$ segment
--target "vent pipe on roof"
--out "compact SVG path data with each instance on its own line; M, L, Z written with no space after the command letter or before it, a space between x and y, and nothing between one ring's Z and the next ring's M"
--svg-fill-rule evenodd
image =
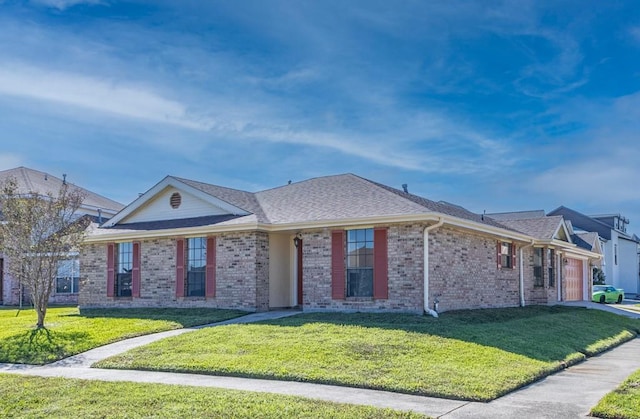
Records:
M402 186L404 193L408 193L408 184L404 183L406 184L402 184Z
M48 175L49 174L45 173L44 180L47 181L48 179Z
M66 185L66 178L67 174L63 174L63 185Z

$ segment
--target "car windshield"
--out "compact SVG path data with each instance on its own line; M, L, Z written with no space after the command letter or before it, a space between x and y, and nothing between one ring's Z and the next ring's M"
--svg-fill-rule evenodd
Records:
M596 285L592 287L594 292L600 291L604 291L606 288L606 286L600 285Z

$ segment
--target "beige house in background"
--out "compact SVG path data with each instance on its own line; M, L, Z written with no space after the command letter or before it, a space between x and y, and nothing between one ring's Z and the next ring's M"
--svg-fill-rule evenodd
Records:
M4 184L9 178L17 180L18 192L26 194L33 193L44 194L51 193L56 196L66 179L65 174L62 179L46 173L24 167L20 167L0 172L0 184ZM78 252L71 252L68 259L62 262L58 267L58 275L50 302L54 304L77 304L79 289L80 267ZM93 218L95 222L101 222L113 216L125 206L114 201L82 188L78 187L84 193L84 202L77 217L88 216ZM10 277L7 269L11 261L0 252L0 305L19 305L21 298L24 303L29 302L29 297L17 281Z
M601 256L597 247L587 248L577 246L563 217L545 217L543 212L530 219L510 220L476 214L456 205L431 200L350 174L310 179L255 193L168 176L102 225L93 224L80 255L81 286L78 304L82 307L210 307L261 311L285 307L298 307L305 311L383 311L419 313L465 309L519 306L591 299L590 265L597 264Z

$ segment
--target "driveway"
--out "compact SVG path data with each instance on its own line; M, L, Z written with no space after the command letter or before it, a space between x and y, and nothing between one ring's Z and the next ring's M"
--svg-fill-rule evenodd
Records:
M562 305L576 307L584 307L588 309L593 309L606 311L632 318L640 319L640 307L636 307L640 302L639 300L626 299L620 304L603 304L586 301L565 302L559 303Z

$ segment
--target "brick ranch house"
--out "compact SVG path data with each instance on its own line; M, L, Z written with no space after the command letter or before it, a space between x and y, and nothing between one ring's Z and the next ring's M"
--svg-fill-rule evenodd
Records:
M82 284L79 299L80 307L211 307L260 311L295 306L305 310L428 312L480 308L549 304L565 300L582 300L590 298L589 266L600 259L599 252L574 245L562 217L542 217L539 226L521 221L507 224L448 203L433 201L350 174L316 178L254 193L168 176L101 226L93 226L81 251Z

